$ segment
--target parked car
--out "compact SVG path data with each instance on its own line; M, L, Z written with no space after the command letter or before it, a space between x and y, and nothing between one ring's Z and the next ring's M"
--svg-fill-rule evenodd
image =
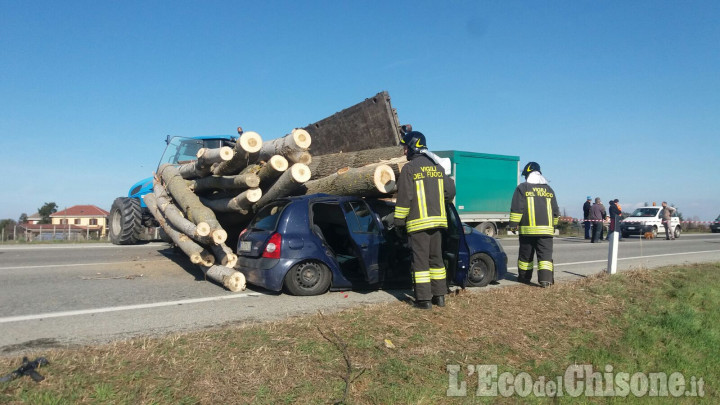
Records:
M662 207L658 206L647 207L637 208L631 215L623 220L620 227L623 238L632 235L643 235L648 232L652 233L654 237L665 232L665 228L661 216ZM679 238L682 231L679 218L676 211L671 218L671 223L674 228L674 237Z
M710 226L710 229L712 233L715 233L720 232L720 214Z
M285 291L295 295L316 295L332 290L408 287L412 285L410 266L411 253L405 236L398 236L391 224L395 204L383 200L336 196L323 194L279 199L262 208L240 235L237 246L238 267L249 283L274 291ZM452 204L447 204L449 229L444 233L443 252L449 284L463 286L485 286L494 280L503 279L507 271L507 255L497 241L460 222L457 212Z

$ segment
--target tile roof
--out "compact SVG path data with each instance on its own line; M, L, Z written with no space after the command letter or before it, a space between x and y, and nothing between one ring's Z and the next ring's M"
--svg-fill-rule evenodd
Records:
M91 216L102 216L104 217L109 215L110 213L96 206L92 205L76 205L50 215L52 217L68 217Z

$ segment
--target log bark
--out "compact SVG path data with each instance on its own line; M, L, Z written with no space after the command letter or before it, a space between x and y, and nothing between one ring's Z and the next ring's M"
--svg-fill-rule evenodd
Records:
M238 258L234 253L227 245L223 243L224 244L214 245L210 247L215 257L215 262L219 264L230 268L234 268L237 263Z
M244 191L233 198L227 198L213 199L200 197L200 201L207 207L216 212L236 212L243 215L247 215L252 207L252 205L260 199L262 195L262 190L258 188L254 188Z
M213 166L212 170L213 174L220 176L225 175L233 175L239 173L242 169L258 160L258 153L263 145L262 139L258 133L251 131L241 133L236 143L234 150L234 155L231 160L225 161Z
M259 187L260 183L260 179L257 174L249 172L245 172L232 176L209 176L189 181L188 186L191 190L198 194L205 193L216 190L242 190Z
M210 235L210 230L209 226L199 226L186 219L182 212L171 200L163 186L155 178L154 185L154 192L152 194L157 201L157 205L163 215L170 224L177 230L182 233L187 235L194 240L202 245L209 246L214 245L214 241Z
M223 243L227 238L227 234L222 228L211 209L202 204L198 196L193 193L187 186L184 179L179 175L177 168L169 164L162 164L158 170L167 190L175 201L177 206L184 212L188 220L199 226L208 226L212 237L216 244Z
M311 144L311 138L309 133L303 129L296 128L292 130L290 134L280 138L264 142L258 156L258 160L268 160L275 155L281 155L287 158L291 156L294 161L298 153L306 152Z
M339 153L316 156L312 156L312 162L308 165L312 174L312 180L328 176L335 173L339 170L346 167L359 167L367 165L397 158L404 157L403 147L399 146L391 146L391 147L363 150L355 152Z
M226 267L224 266L215 265L211 266L205 266L201 267L206 277L222 285L229 290L233 292L241 291L246 288L246 281L243 274L231 268Z
M370 197L381 196L386 196L394 191L396 186L395 177L393 170L390 166L383 164L375 164L357 168L347 168L341 169L338 173L319 179L307 181L302 187L304 194L327 193L329 194L351 196L366 196Z
M267 204L278 198L297 194L302 184L309 180L311 174L309 168L305 165L300 163L296 163L288 170L283 173L278 179L263 195L258 202L254 204L253 209L255 211Z
M173 241L189 258L192 263L204 266L212 266L216 258L201 246L192 240L185 234L180 232L168 223L157 207L157 201L152 194L147 194L145 200L149 210L166 233Z

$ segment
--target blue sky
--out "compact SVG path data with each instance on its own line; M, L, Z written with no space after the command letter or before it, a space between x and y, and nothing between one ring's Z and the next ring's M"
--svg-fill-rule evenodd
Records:
M40 1L0 0L0 141L6 173L0 179L0 218L18 219L21 213L32 214L46 202L55 202L60 208L89 203L108 210L114 198L125 195L132 184L153 173L164 147L166 134L189 136L233 133L238 125L272 139L323 118L386 89L401 120L426 134L431 150L453 149L520 156L521 162L539 161L566 214L579 217L586 195L620 200L625 210L663 199L677 206L687 219L712 220L720 213L720 193L713 168L720 158L720 7L719 1L331 1Z

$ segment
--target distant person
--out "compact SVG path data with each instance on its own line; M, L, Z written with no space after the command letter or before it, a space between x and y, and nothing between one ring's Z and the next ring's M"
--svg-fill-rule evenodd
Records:
M592 223L592 232L591 243L594 243L602 241L602 233L603 229L604 221L607 216L606 210L599 197L595 197L595 203L592 205L589 216L589 219Z
M622 234L620 231L619 224L621 220L622 210L618 199L610 200L610 206L609 210L610 222L609 226L608 239L609 239L611 232L618 232L619 236L618 240L621 241L622 239Z
M585 239L587 240L591 239L591 222L588 221L591 207L592 205L591 196L587 196L586 202L584 203L583 208L584 219Z
M554 229L558 223L560 214L555 193L541 173L539 164L535 162L529 162L524 168L521 174L525 177L526 181L518 185L512 197L509 227L514 231L519 227L518 276L518 281L525 283L530 283L533 273L533 266L534 256L537 255L538 267L538 282L544 288L554 283L553 245Z
M666 205L668 204L663 200L662 205L663 208L661 214L663 224L664 224L666 236L666 240L675 240L674 232L674 228L672 226L672 222L671 220L676 211L676 208Z

